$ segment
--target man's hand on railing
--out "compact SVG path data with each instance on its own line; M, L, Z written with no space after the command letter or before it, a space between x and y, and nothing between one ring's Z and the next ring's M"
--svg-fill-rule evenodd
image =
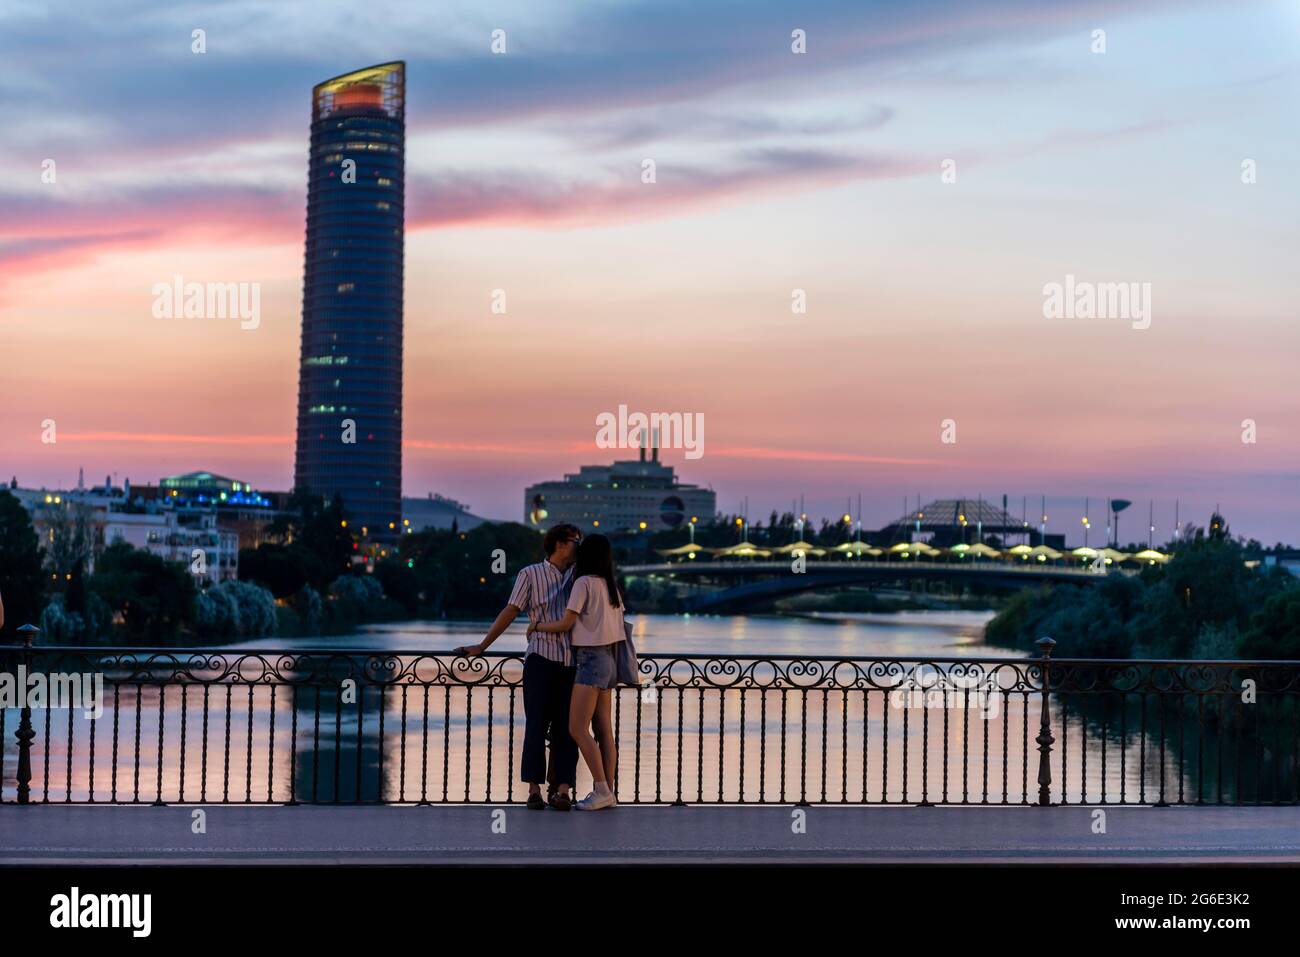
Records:
M458 646L453 651L458 655L469 657L477 657L483 655L483 648L478 644Z

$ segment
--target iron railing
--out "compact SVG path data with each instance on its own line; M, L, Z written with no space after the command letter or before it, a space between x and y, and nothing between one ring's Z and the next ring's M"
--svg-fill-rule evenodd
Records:
M1300 662L1053 659L1051 639L1042 639L1039 658L887 658L643 655L643 686L616 689L612 707L619 758L614 790L620 803L975 804L1295 804L1300 802ZM102 714L87 716L88 702L61 710L38 700L0 709L0 801L23 803L498 803L523 799L517 764L523 731L522 654L457 657L451 652L40 647L0 648L0 671L59 676L102 675Z

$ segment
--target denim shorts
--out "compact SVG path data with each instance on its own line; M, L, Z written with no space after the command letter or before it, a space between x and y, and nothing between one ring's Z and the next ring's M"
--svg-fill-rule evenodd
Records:
M604 690L614 688L616 684L616 664L614 644L595 646L579 646L574 649L576 669L575 683Z

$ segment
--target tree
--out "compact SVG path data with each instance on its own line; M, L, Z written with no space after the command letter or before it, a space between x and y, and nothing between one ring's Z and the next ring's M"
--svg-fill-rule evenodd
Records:
M503 607L508 599L517 573L523 566L543 560L542 537L534 530L518 523L493 523L481 525L467 532L448 538L434 559L444 567L447 580L447 610L467 614L493 615ZM493 566L498 548L505 554L505 570L497 573Z
M320 556L302 544L296 542L288 546L271 543L262 543L255 549L241 549L239 556L239 576L241 580L257 582L271 591L275 598L287 598L299 592L304 586L328 580L330 570Z
M121 614L128 637L134 640L159 641L174 639L179 631L192 623L195 610L196 587L184 564L167 561L156 555L120 542L107 547L99 557L90 588L116 614Z
M1243 637L1240 646L1240 653L1244 656L1259 658L1300 659L1300 585L1275 593L1266 600L1261 610L1252 615L1249 629Z
M29 515L19 500L7 491L0 491L0 593L5 607L5 628L11 631L23 625L36 623L44 603L44 595L47 579L42 567L42 552Z
M1150 649L1168 657L1187 657L1201 632L1207 626L1220 629L1229 624L1244 626L1257 597L1256 586L1262 578L1245 566L1241 548L1223 533L1224 527L1221 517L1216 515L1211 521L1211 534L1198 537L1181 549L1169 563L1148 579L1151 583L1145 596L1144 609L1136 625L1138 639Z
M458 614L494 615L507 602L519 568L543 559L542 537L533 529L518 523L486 523L464 533L432 529L402 537L399 547L399 560L402 565L410 564L419 604L430 613L437 615L447 612ZM410 600L410 584L400 569L385 569L383 561L375 566L387 593L392 599L407 604ZM498 560L498 549L505 555L504 568Z
M57 576L53 581L61 583L78 568L84 569L89 563L92 556L92 538L90 530L90 508L81 503L69 502L54 510L49 521L50 542L46 557L50 572Z
M323 498L300 490L292 492L286 511L269 527L270 534L283 537L290 548L296 546L304 551L294 553L292 557L301 565L309 583L319 592L324 592L333 580L351 569L352 557L357 551L353 533L360 534L361 530L351 528L340 496L336 494L327 506Z
M397 558L388 558L375 563L374 574L382 586L383 593L401 605L410 616L418 614L420 586L419 581L413 567L408 567L407 563Z

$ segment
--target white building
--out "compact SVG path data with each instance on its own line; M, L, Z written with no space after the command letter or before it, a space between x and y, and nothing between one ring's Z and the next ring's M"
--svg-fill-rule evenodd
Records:
M587 533L597 531L608 534L654 532L677 527L686 522L710 522L716 510L716 496L713 490L679 482L672 467L660 463L656 447L649 462L642 448L638 460L616 461L609 465L585 465L575 474L566 474L562 480L537 483L525 489L524 506L525 522L539 528L549 528L561 523L573 524Z
M74 524L80 516L86 523L90 549L87 573L92 573L95 560L106 547L121 542L171 561L182 562L197 576L213 583L236 577L239 546L237 531L218 528L216 507L171 507L169 503L140 503L131 501L129 485L119 489L106 482L105 486L86 489L80 482L78 488L70 490L24 489L12 484L6 489L18 498L29 513L42 546L48 551L53 544L58 526Z

